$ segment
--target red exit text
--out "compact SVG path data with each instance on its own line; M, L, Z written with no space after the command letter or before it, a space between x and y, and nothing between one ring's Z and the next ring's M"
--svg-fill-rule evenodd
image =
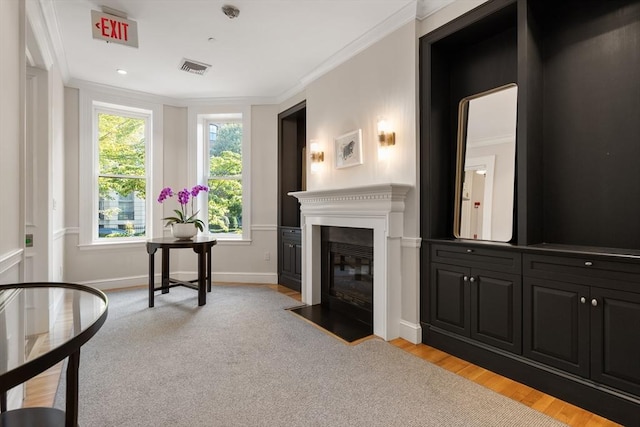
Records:
M115 20L102 17L99 23L96 23L97 28L101 29L101 31L103 36L120 40L128 41L128 30L129 24Z
M92 23L92 30L93 38L134 47L138 48L137 22L122 17L93 10L91 11Z

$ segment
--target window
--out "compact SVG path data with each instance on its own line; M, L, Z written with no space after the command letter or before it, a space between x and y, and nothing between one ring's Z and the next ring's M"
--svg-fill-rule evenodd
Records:
M80 91L79 116L80 122L79 170L80 174L79 189L80 193L79 208L79 247L98 245L129 244L139 245L162 230L159 226L154 227L153 218L160 225L161 209L150 194L160 192L156 187L162 185L162 164L163 142L161 125L163 118L161 105L124 96L116 91L104 92L85 88Z
M201 197L198 201L199 218L207 224L208 232L222 242L229 244L248 244L251 239L250 181L251 106L218 106L189 107L188 114L189 140L188 163L195 166L190 175L191 180L210 187L207 199Z
M163 235L162 205L155 202L154 194L159 194L163 181L163 107L154 98L110 88L107 92L102 88L89 85L80 89L79 98L79 211L78 244L81 249L110 249L116 246L143 246L146 239Z
M223 238L237 238L243 235L243 179L242 151L243 129L242 122L238 120L207 120L205 124L207 139L207 164L205 168L209 189L208 207L207 205L209 231Z
M146 237L146 198L148 181L147 174L147 145L149 130L150 113L143 114L121 107L96 105L94 109L94 124L96 129L97 167L97 188L98 200L97 219L96 223L98 239Z

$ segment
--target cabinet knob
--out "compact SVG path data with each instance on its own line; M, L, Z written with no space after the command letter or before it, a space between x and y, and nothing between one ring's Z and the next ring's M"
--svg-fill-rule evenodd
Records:
M595 307L599 304L598 303L597 298L596 300L595 298L591 300L591 305Z
M581 297L580 300L581 303L584 304L586 303L586 299L585 297Z
M473 249L467 249L466 252L469 253L473 253Z
M473 283L474 281L475 283L475 279L472 275L472 277L470 277L469 281Z
M466 276L463 276L463 281L466 282L469 280L468 276L464 275Z
M590 261L587 261L583 264L586 266L591 266L594 264Z

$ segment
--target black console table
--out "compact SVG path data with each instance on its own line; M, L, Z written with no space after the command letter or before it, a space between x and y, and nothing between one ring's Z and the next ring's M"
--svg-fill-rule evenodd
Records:
M80 347L96 333L106 320L108 303L106 295L97 289L82 285L63 283L25 283L0 286L0 427L30 426L56 427L60 426L73 427L78 426L78 372L80 356ZM7 410L7 391L25 382L68 357L66 376L66 411L42 407ZM53 335L54 324L50 320L55 313L50 312L60 305L53 302L72 305L72 331L68 334L56 334L64 337L57 342L53 342L47 351L31 351L25 355L25 350L37 337L47 333Z
M147 251L149 255L149 307L154 307L154 292L160 289L163 294L169 292L170 287L181 286L189 287L198 291L198 306L206 305L206 291L211 292L211 251L213 246L217 243L217 239L204 236L197 236L190 240L178 240L174 238L162 238L152 239L147 241ZM175 279L169 277L170 256L170 249L189 249L190 247L198 256L198 275L197 279L189 281L184 281ZM162 263L161 286L157 288L155 286L155 268L154 263L155 253L158 249L162 249Z

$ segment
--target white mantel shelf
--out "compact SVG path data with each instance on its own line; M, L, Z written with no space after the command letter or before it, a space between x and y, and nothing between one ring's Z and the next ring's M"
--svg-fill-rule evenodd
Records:
M413 188L412 186L397 184L382 184L378 185L336 189L318 190L291 192L287 194L297 198L303 206L322 205L329 203L339 203L345 206L350 203L355 202L372 202L376 203L393 202L399 202L403 203L407 193Z
M321 303L321 226L365 228L372 229L374 234L374 265L373 326L374 334L388 341L399 336L401 320L402 268L402 240L404 229L404 203L406 195L414 187L401 184L383 184L379 185L335 189L292 192L288 194L297 198L301 205L302 250L302 302L311 305Z

